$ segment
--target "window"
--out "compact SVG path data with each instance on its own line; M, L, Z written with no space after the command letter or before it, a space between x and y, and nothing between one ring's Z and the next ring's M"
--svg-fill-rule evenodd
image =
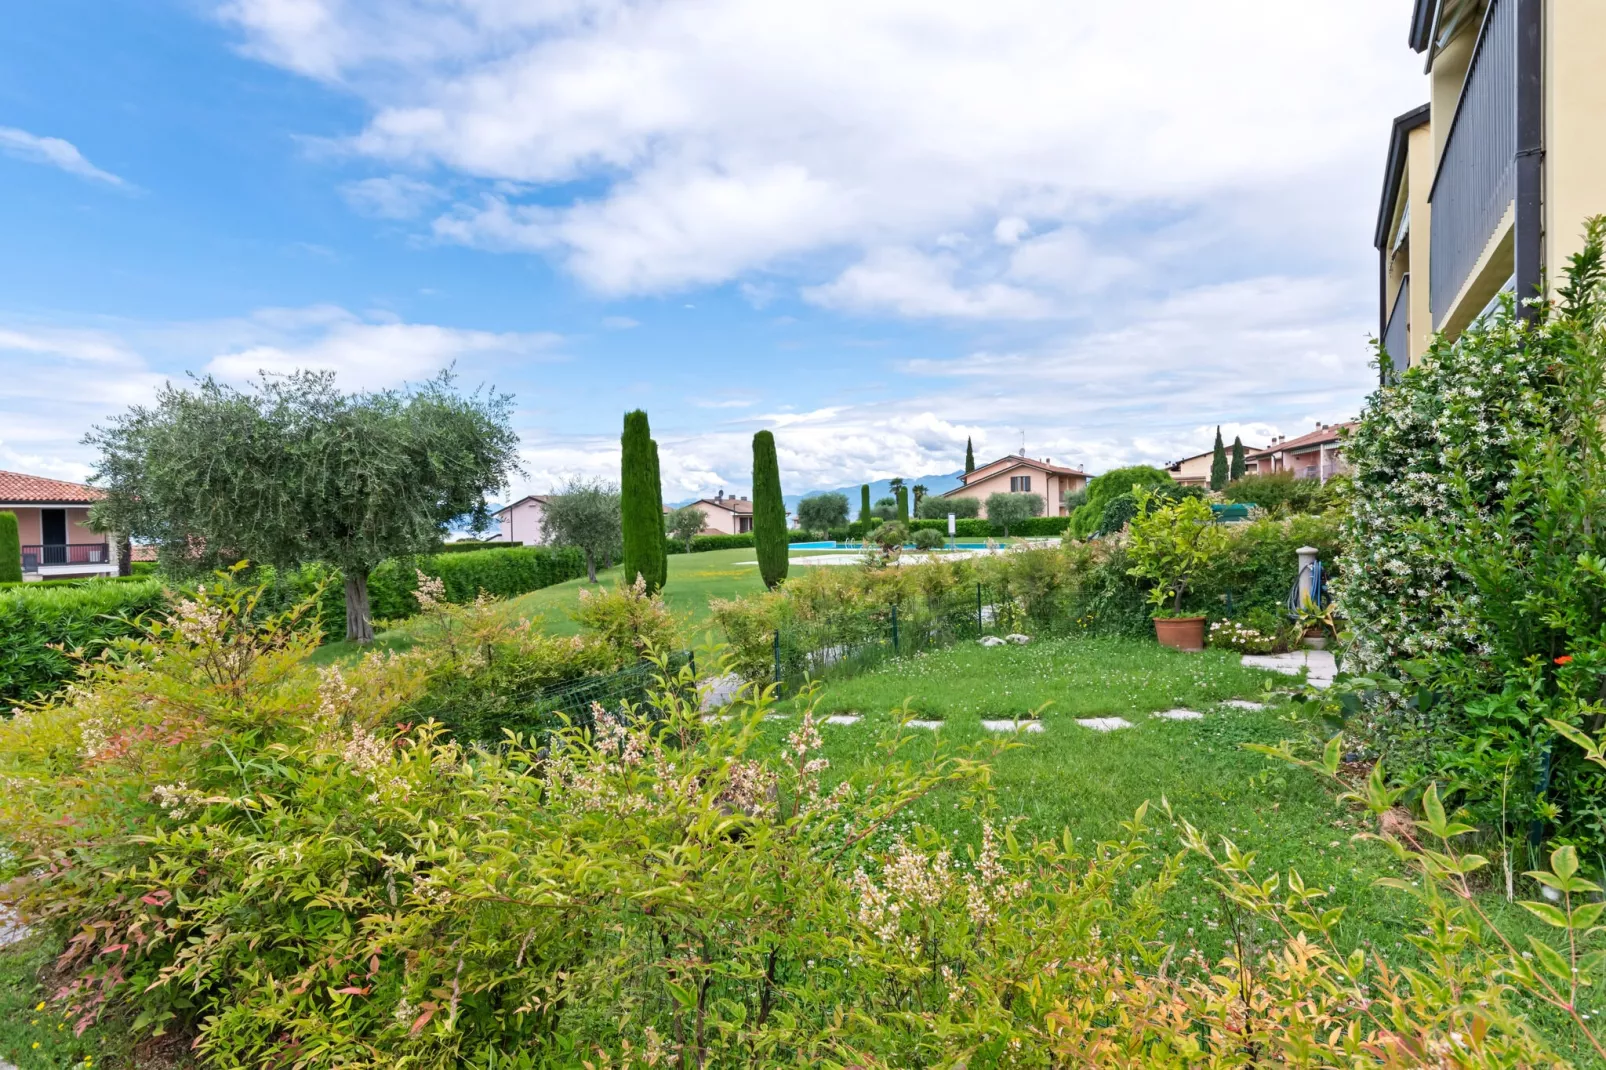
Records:
M738 528L738 534L752 532L753 521L751 516L745 515L737 516Z
M1010 489L1012 493L1029 493L1031 490L1031 476L1018 476L1010 478Z

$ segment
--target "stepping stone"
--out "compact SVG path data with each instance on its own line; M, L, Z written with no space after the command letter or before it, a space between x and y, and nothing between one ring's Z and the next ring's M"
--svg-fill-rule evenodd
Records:
M1022 645L1028 644L1031 640L1029 636L1017 633L1013 633L1005 637L1006 642Z
M995 732L1009 732L1024 731L1030 733L1040 733L1044 731L1042 723L1036 720L982 720L982 725L985 729Z
M1302 669L1307 670L1307 683L1318 688L1328 688L1337 672L1336 659L1331 651L1306 649L1282 654L1266 655L1242 655L1242 665L1269 670L1289 675L1298 675Z
M980 645L987 647L996 647L1006 645L1007 640L996 636L984 636L979 641Z
M935 731L942 727L943 722L936 720L920 720L916 719L905 722L907 726L922 728Z
M1266 705L1262 703L1247 700L1237 699L1230 699L1218 704L1220 705L1237 709L1252 711L1258 711L1266 709Z
M1101 718L1078 719L1077 723L1081 726L1099 732L1108 732L1132 727L1132 723L1120 717L1099 717Z
M741 678L733 673L730 673L704 680L701 685L704 689L701 706L701 710L706 712L730 704L743 685Z
M1197 711L1180 708L1155 713L1155 717L1175 721L1195 721L1204 719L1204 714Z
M845 714L833 714L824 718L824 723L835 725L851 725L856 723L861 719L859 715Z

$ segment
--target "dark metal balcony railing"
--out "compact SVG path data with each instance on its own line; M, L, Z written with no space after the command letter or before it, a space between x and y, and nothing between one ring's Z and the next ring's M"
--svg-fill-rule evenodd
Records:
M96 565L109 564L111 560L107 543L27 545L21 547L24 572L36 572L42 567L73 565Z
M1382 341L1384 349L1388 354L1396 371L1403 371L1409 361L1409 304L1410 278L1407 274L1402 281L1392 308Z
M1430 251L1430 304L1435 327L1440 327L1515 196L1517 136L1516 112L1517 76L1517 0L1490 0L1429 198L1432 208Z

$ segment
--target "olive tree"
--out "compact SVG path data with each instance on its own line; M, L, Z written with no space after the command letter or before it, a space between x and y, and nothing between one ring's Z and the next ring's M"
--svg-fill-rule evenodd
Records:
M846 525L849 507L845 494L831 492L812 495L804 498L799 503L797 512L800 529L813 532L826 532Z
M575 547L585 556L589 582L597 584L597 562L609 563L616 554L622 552L621 517L621 494L618 486L598 478L586 479L576 477L568 480L561 489L549 497L543 512L542 523L543 539L553 545Z
M509 475L517 471L517 437L509 423L513 398L493 392L460 395L448 372L415 388L348 394L339 390L331 372L302 371L286 376L268 376L242 390L204 377L187 389L167 384L150 406L136 406L84 439L101 451L92 481L107 494L93 509L97 525L156 543L165 572L196 571L244 559L287 569L318 561L340 569L344 578L348 640L365 643L373 639L367 576L385 558L430 551L456 519L472 516L476 530L484 530L489 518L486 495L506 488Z
M1003 534L1007 537L1011 525L1017 525L1030 518L1042 515L1044 508L1043 496L1030 493L993 493L986 500L987 520L1003 527Z
M690 554L693 539L707 527L707 515L703 510L691 505L678 508L667 515L666 524L669 534L685 545L686 552Z

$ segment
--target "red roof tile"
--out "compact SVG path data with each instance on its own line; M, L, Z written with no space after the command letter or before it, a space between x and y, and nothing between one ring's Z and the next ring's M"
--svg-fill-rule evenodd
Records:
M1274 442L1263 449L1246 454L1248 458L1291 450L1298 451L1339 440L1344 432L1357 425L1352 422L1331 425L1281 442Z
M105 498L104 492L88 486L64 481L0 470L0 503L25 504L87 504Z

